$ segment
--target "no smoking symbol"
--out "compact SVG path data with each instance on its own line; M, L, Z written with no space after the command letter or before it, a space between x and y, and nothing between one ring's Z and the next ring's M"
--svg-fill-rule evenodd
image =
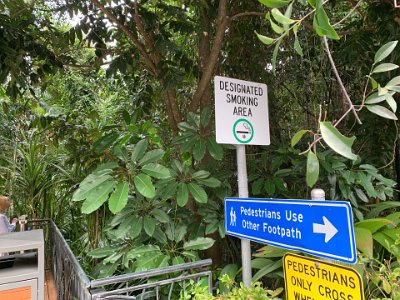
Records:
M250 142L252 139L254 135L254 129L252 125L248 120L244 119L238 119L234 124L233 128L233 132L235 139L239 142L244 144Z

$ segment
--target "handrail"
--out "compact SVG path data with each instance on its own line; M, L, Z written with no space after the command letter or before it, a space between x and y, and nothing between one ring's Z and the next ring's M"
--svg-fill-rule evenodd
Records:
M134 280L139 279L143 279L149 277L158 276L167 274L186 270L191 269L196 269L201 268L212 265L212 260L210 259L203 260L175 265L166 267L139 272L125 274L113 276L111 277L93 280L91 282L91 288L98 287L108 285L116 283L120 283Z
M155 289L157 297L155 298L160 299L158 294L160 286L170 285L170 291L168 297L170 300L174 283L183 282L183 291L185 291L185 284L186 280L197 279L208 277L208 285L210 293L212 289L212 274L209 268L212 264L212 259L207 259L144 271L113 276L106 278L90 280L78 261L55 223L50 219L35 219L27 222L31 224L47 225L50 230L51 259L53 267L53 275L57 289L58 299L62 300L67 299L92 300L97 299L137 299L131 294L142 289L141 296L145 293L146 289ZM153 282L145 281L158 276L175 273L180 271L180 275ZM191 275L189 271L195 271ZM140 282L134 283L135 280Z

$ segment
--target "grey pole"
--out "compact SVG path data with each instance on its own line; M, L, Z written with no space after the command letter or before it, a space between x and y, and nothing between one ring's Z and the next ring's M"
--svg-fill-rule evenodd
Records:
M238 181L238 189L240 198L248 198L248 180L247 176L246 155L245 145L236 145L237 159ZM252 279L251 264L251 248L250 241L246 239L241 239L241 244L242 266L242 278L243 282L246 287L250 287Z

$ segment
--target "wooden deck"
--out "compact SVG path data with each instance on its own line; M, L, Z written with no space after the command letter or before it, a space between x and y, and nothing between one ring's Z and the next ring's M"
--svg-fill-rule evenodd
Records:
M46 268L45 277L45 300L57 300L57 292L56 288L52 274L51 270L47 269Z

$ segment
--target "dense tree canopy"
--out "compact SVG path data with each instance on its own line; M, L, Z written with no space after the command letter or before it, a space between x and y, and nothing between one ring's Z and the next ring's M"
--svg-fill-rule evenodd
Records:
M388 210L398 206L396 189L399 173L395 166L399 134L396 114L400 82L398 74L400 59L397 42L400 36L400 10L389 0L346 1L234 0L0 0L0 192L16 197L14 209L34 217L52 217L74 242L76 253L85 257L84 265L97 277L173 264L211 254L216 264L238 263L240 252L238 240L224 236L223 198L237 194L235 155L232 145L220 145L215 143L213 77L219 75L268 84L269 114L272 144L267 147L247 146L250 194L255 197L308 198L312 186L323 187L329 199L350 201L355 215L357 242L360 257L371 264L366 272L374 273L381 265L372 258L400 257L399 248L389 246L397 240L399 215ZM277 286L281 283L279 258L283 254L276 249L254 245L258 258L254 260L255 280L269 274ZM391 291L381 289L384 280L368 283L370 295L390 295ZM237 266L228 265L227 270L237 275ZM378 218L376 227L369 225L372 218Z

